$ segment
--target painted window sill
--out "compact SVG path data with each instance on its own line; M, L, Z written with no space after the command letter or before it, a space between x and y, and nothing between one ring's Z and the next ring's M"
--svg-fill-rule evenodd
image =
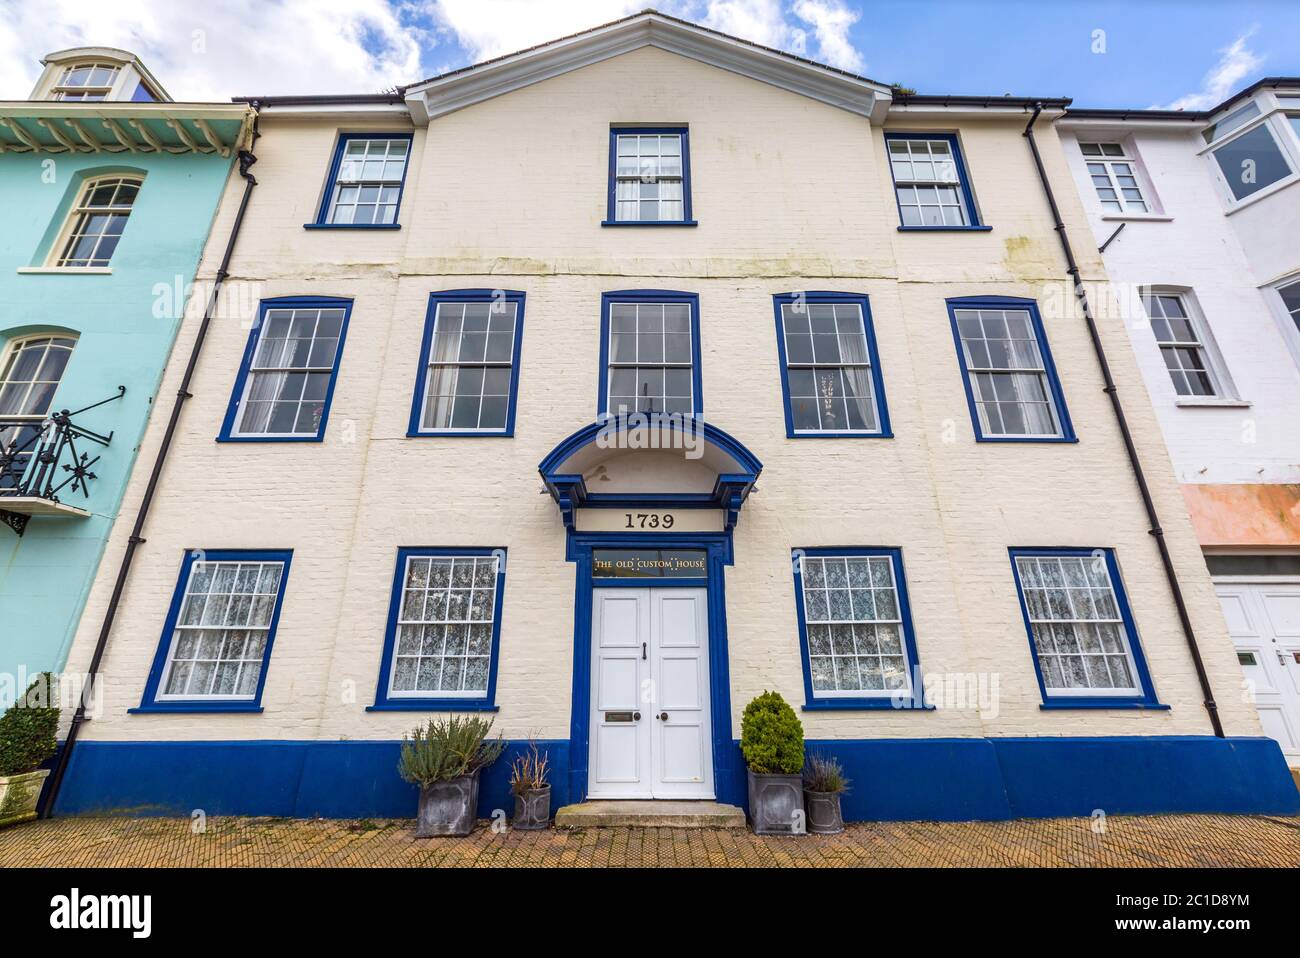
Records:
M903 704L896 704L892 698L872 698L867 699L841 698L807 701L802 707L802 711L851 711L874 710L905 711L935 711L937 706L925 704L914 704L909 700Z
M406 701L389 701L365 707L367 712L399 711L404 712L414 711L425 712L498 712L500 707L492 703L469 700L419 700L414 699Z
M787 431L787 438L794 439L893 439L895 435L891 432L877 432L873 433L853 432L809 432Z
M1254 404L1250 401L1244 399L1205 397L1179 397L1174 400L1176 406L1188 408L1205 407L1241 408L1249 408Z
M274 436L228 436L220 435L214 439L219 443L323 443L323 436L282 437Z
M234 713L239 714L260 713L264 711L263 707L254 702L223 703L217 702L168 702L166 703L152 703L129 709L127 714L187 714L206 713L211 714Z
M513 431L464 430L440 431L407 431L406 438L436 439L441 438L513 438Z
M1130 213L1128 214L1103 214L1101 217L1102 221L1113 222L1172 222L1174 217L1162 214L1149 214Z
M17 274L32 275L111 275L113 271L111 267L21 267L16 270Z
M958 226L909 226L901 225L896 228L900 232L991 232L993 227L984 225Z
M698 222L694 220L674 221L625 221L603 220L600 225L604 227L698 227Z
M1104 699L1088 700L1072 699L1074 700L1053 701L1040 704L1040 710L1049 711L1058 710L1101 709L1167 711L1172 707L1156 702L1141 700L1114 700Z
M402 229L400 224L332 224L310 223L302 225L305 230L369 230L390 231Z
M1046 444L1079 443L1078 438L1074 436L1056 437L996 437L976 436L976 442L994 444L1001 443L1039 443Z

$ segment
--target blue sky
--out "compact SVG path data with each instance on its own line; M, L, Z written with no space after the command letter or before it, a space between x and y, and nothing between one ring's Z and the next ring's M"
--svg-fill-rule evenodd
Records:
M1262 75L1300 75L1300 0L1075 2L1061 0L656 0L658 9L742 37L928 93L1070 95L1078 105L1110 107L1209 106ZM202 4L166 0L0 0L0 99L26 97L39 71L42 54L82 44L119 46L139 54L176 99L219 100L235 95L376 92L625 16L648 6L648 0L204 0Z

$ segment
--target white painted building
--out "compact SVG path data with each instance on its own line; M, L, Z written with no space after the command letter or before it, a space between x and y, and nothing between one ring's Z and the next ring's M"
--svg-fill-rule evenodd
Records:
M1266 78L1214 108L1200 113L1071 109L1057 127L1095 238L1103 248L1107 273L1126 294L1127 311L1112 322L1126 325L1192 517L1266 732L1278 740L1291 765L1300 767L1300 241L1300 78Z
M1295 811L1297 799L1276 744L1262 735L1125 335L1112 325L1101 332L1163 524L1173 578L1166 574L1085 319L1070 306L1068 274L1034 147L1088 281L1104 280L1053 124L1068 101L921 97L650 12L384 95L260 99L253 189L212 323L192 304L162 395L189 390L119 602L112 561L93 591L71 667L85 667L102 637L103 710L81 728L58 809L132 808L303 815L410 815L415 797L394 771L400 736L432 715L487 710L513 747L534 735L551 754L557 805L591 796L707 798L744 803L739 716L750 698L774 688L798 709L811 749L839 756L856 784L844 806L850 818L974 818L1176 809ZM201 273L214 276L248 188L233 176ZM504 761L486 773L481 811L504 806ZM148 463L163 449L170 409L158 411L141 452ZM109 555L123 555L130 530L118 525ZM127 497L140 504L149 478L140 474Z

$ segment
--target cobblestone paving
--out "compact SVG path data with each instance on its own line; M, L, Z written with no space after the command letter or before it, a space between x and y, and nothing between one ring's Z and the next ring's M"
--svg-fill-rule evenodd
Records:
M30 823L0 831L0 866L112 867L117 866L481 867L758 866L796 867L1131 866L1300 866L1300 818L1253 816L1175 815L1107 818L1100 834L1090 819L1022 820L992 823L855 823L839 836L757 837L746 831L614 828L496 833L484 822L469 838L414 839L412 821L360 821L212 818L198 835L186 819L67 818Z

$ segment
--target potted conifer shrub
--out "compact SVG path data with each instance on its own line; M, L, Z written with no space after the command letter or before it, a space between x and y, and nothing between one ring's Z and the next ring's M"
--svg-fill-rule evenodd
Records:
M505 747L499 735L495 741L487 741L493 722L489 718L453 716L443 720L430 720L424 729L417 728L403 740L399 769L402 778L420 786L416 837L427 837L471 834L475 824L481 770L496 761Z
M56 753L59 710L55 704L55 683L50 673L42 673L0 718L0 828L34 819L41 788L50 770L38 768Z
M514 827L526 830L540 830L549 827L551 788L548 778L549 772L549 756L547 752L539 750L534 740L530 739L527 748L516 756L511 766L510 783L515 799Z
M806 814L806 825L809 832L817 834L838 834L844 829L841 807L841 796L850 786L842 766L836 759L815 754L810 756L803 770L803 792Z
M756 834L797 834L802 832L803 806L802 770L804 765L803 728L793 710L777 692L764 692L746 705L742 720L741 750L747 766L750 825Z

